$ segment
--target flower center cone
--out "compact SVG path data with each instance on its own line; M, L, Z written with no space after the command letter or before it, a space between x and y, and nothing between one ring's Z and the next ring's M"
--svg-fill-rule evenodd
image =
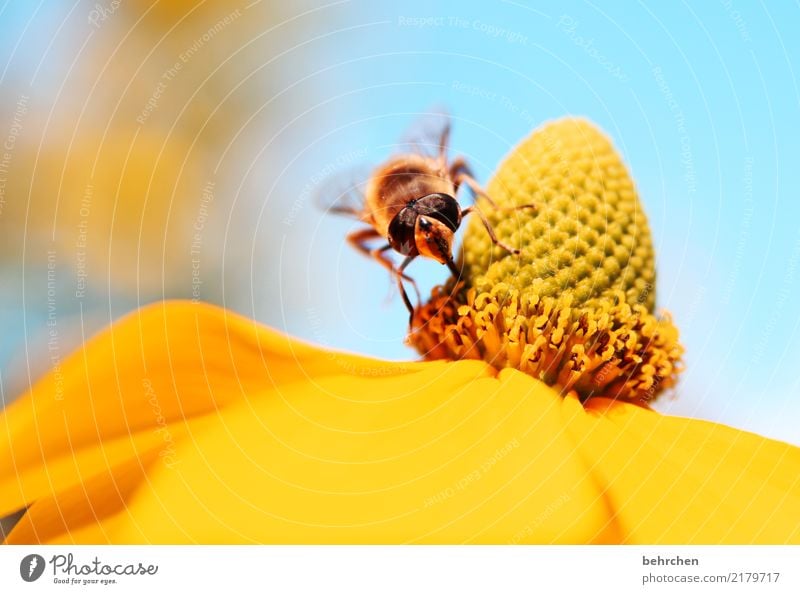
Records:
M478 204L501 243L521 251L517 255L494 243L479 217L473 215L465 232L459 264L463 276L433 290L429 301L417 307L408 341L427 359L482 359L497 368L513 367L565 391L575 390L583 401L595 395L647 403L676 382L683 350L678 341L678 332L668 314L655 315L655 259L649 227L633 182L621 158L607 137L588 121L570 118L547 124L520 143L502 163L486 189L493 202L479 197Z

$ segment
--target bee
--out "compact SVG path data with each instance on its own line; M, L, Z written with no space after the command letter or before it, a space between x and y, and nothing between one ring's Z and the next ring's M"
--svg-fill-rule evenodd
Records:
M473 213L479 217L493 243L512 254L519 255L519 249L507 245L498 239L489 221L476 203L462 209L456 198L459 189L466 184L474 197L481 196L495 209L496 204L476 180L465 158L461 156L448 160L448 147L451 125L449 116L443 110L423 115L406 134L400 145L403 149L372 171L365 183L351 185L344 193L333 191L328 211L355 219L367 225L348 234L346 238L349 244L387 269L396 281L404 303L409 312L409 325L413 322L414 308L404 286L404 281L413 286L419 300L420 294L415 281L404 272L409 264L420 256L432 259L448 267L454 277L460 280L461 272L452 258L454 236L464 217ZM389 254L392 250L404 258L397 266ZM535 208L535 205L524 205L516 208Z

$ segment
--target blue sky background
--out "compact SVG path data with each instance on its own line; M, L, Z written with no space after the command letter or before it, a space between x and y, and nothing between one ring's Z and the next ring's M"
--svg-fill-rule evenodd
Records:
M410 118L405 115L441 101L450 107L455 120L452 146L471 159L484 182L500 159L535 126L566 114L586 115L609 133L630 167L651 222L658 256L658 306L671 310L685 343L687 369L673 399L660 403L661 408L678 414L709 418L800 443L798 296L800 292L800 181L796 172L800 157L800 95L794 68L800 54L798 40L799 7L788 3L608 3L570 2L557 4L408 2L398 3L354 3L328 10L331 23L321 31L318 79L329 94L329 102L313 107L326 115L317 130L307 132L310 144L321 134L331 134L313 146L291 174L300 178L347 151L365 149L379 161L383 145L394 141ZM263 316L295 333L333 346L398 359L410 355L400 344L406 315L398 299L385 303L389 283L380 269L356 256L340 241L349 223L320 220L314 224L311 236L286 234L287 250L307 254L309 275L297 278L287 257L283 278L303 285L307 315L292 309L292 317ZM414 264L413 273L430 284L447 276L438 265Z
M482 182L517 141L546 121L573 113L591 118L610 135L630 168L650 220L658 257L657 305L672 312L686 348L686 370L675 393L658 405L664 411L719 421L800 444L800 311L800 178L800 92L794 68L800 57L800 6L786 2L608 2L604 3L440 2L407 0L401 3L358 1L294 5L277 21L263 24L282 38L280 51L259 59L283 67L280 89L263 89L256 108L281 110L280 122L263 123L247 154L236 189L259 198L246 208L252 227L226 229L226 237L247 236L251 250L225 251L219 280L225 289L212 299L295 335L332 347L396 360L416 356L402 344L407 315L384 270L355 253L343 242L351 222L323 216L309 199L324 173L358 162L381 162L415 113L445 103L454 117L452 149L467 156ZM22 35L28 51L15 54L11 75L37 59L47 41L25 32L43 19L58 20L73 4L38 7L32 2L7 2L0 23L0 55L8 57ZM447 271L432 262L416 262L410 270L425 289L445 279ZM18 316L9 314L3 322L7 336L19 337ZM69 66L72 56L51 57L47 67L56 72ZM54 92L45 75L37 92ZM4 339L6 357L19 341ZM94 4L83 2L84 15Z

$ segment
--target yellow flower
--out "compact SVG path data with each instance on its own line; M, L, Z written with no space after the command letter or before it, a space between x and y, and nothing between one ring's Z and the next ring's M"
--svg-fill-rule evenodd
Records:
M638 279L654 280L648 235L641 229L618 240L634 251L622 269L636 268L636 277L612 267L602 288L576 283L532 279L539 257L526 247L517 265L498 254L482 263L478 237L470 227L465 238L469 285L452 296L440 292L419 313L413 342L428 341L442 354L474 359L397 363L320 350L214 306L184 302L162 302L132 313L86 344L0 416L0 517L26 510L6 540L15 543L800 543L800 448L708 422L664 416L629 401L646 399L673 379L680 351L672 324L651 314L654 300ZM556 219L543 210L519 224L534 225ZM639 203L620 186L616 209ZM468 339L475 348L456 353ZM551 362L534 366L536 355ZM602 142L587 132L595 149Z
M540 381L511 368L498 372L482 361L393 363L319 350L214 306L169 301L139 310L89 342L0 417L0 515L28 508L8 538L8 543L235 543L531 543L635 543L800 542L800 449L705 421L667 417L626 402L595 398L584 408L573 393L564 397Z

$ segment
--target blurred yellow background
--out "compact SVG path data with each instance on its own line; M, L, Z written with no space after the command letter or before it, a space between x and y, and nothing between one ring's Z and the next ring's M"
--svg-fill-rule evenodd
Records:
M225 286L229 287L226 302L234 308L251 298L237 290L250 270L233 266L223 273L223 250L230 259L250 258L250 252L270 253L270 234L255 237L252 225L264 194L257 184L240 185L255 155L278 126L287 101L276 95L288 85L285 63L270 59L288 46L314 18L287 20L282 3L258 2L249 5L220 1L131 2L123 1L40 7L10 7L2 17L15 42L5 63L0 104L9 124L0 207L0 266L2 273L3 340L0 360L5 400L10 400L46 369L53 367L86 337L121 313L155 299L181 297L222 303ZM253 179L269 179L269 153L275 148L267 148ZM302 48L298 48L294 59L302 59Z

